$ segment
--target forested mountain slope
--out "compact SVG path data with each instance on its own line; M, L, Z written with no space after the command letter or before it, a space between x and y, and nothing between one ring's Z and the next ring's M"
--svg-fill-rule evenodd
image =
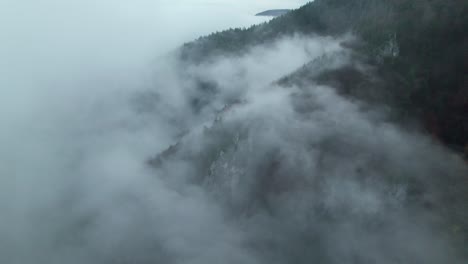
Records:
M201 197L218 209L226 232L216 233L221 245L228 247L229 257L223 258L224 263L262 263L387 264L407 263L434 264L445 263L464 264L468 258L468 168L462 154L468 142L467 120L467 2L432 0L317 0L268 22L245 29L233 29L202 37L181 47L173 58L174 73L163 66L159 87L168 87L167 91L162 88L153 105L179 133L170 146L148 160L149 166L163 182L181 196Z
M375 76L381 80L381 84L368 85L368 89L375 89L380 85L379 99L390 105L404 118L415 118L423 123L424 127L438 139L462 153L468 144L468 48L468 2L464 1L425 0L419 1L395 0L317 0L262 25L253 26L247 29L233 29L213 34L184 45L181 51L181 58L190 63L200 63L216 56L239 55L246 52L250 47L271 42L281 37L297 34L331 36L350 33L356 36L359 42L349 46L360 56L361 62L375 68ZM369 94L369 91L358 91L354 89L366 89L356 83L349 84L348 92L354 94ZM363 78L343 69L334 73L356 79ZM302 77L307 76L307 69L302 69ZM299 81L299 75L295 73L295 81Z

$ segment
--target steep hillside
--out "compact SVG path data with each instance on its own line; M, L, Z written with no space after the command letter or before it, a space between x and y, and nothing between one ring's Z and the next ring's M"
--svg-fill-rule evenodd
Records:
M175 56L174 83L161 83L171 89L165 98L171 101L179 91L183 98L168 103L162 100L155 104L160 113L170 112L168 120L181 132L167 149L149 159L148 163L155 174L180 195L203 193L218 208L227 226L236 236L233 255L223 260L227 263L322 263L326 264L371 263L464 264L468 258L468 166L462 156L468 143L468 115L467 58L468 2L433 0L317 0L268 22L246 29L233 29L210 35L184 45Z
M354 95L366 95L364 99L368 99L370 93L379 98L379 103L389 104L402 118L419 120L428 132L436 138L456 150L463 153L468 146L468 64L468 33L468 1L458 1L426 0L421 1L392 0L317 0L264 24L251 27L247 29L233 29L213 34L184 45L181 51L181 59L189 63L202 63L218 56L241 55L253 46L268 43L285 36L297 34L309 35L336 36L346 33L350 33L357 37L357 41L349 46L360 57L359 62L375 69L374 77L381 80L377 83L364 86L350 80L363 79L345 69L335 71L334 75L339 74L346 83L347 93ZM291 80L293 76L296 83L305 81L300 78L307 77L307 68L304 68L287 79ZM319 79L329 79L331 72Z

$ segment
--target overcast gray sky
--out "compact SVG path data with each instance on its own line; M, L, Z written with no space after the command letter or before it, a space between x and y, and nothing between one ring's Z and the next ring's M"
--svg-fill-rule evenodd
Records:
M50 89L50 82L59 82L99 75L119 75L141 70L153 59L185 42L205 34L231 27L247 26L269 19L252 16L258 12L272 8L296 8L308 1L304 0L177 0L41 0L2 0L0 4L0 65L1 76L0 81L2 88L0 96L2 102L6 97L8 102L2 103L3 107L13 102L17 105L15 98L20 97L23 103L26 97L36 101L37 96L45 95L42 89Z
M62 93L77 93L76 83L93 81L93 85L80 85L80 90L92 89L95 94L97 89L109 89L109 85L100 85L96 87L96 81L121 83L141 79L139 75L158 56L178 47L182 43L212 32L232 27L247 26L268 20L268 18L254 16L255 13L272 8L296 8L308 1L304 0L177 0L20 0L2 0L0 4L0 70L0 121L15 119L33 110L35 105L46 102L50 105L51 94L58 90Z
M103 0L99 1L89 0L70 0L66 1L50 0L37 1L31 0L7 0L0 3L1 31L3 35L2 39L9 53L20 52L25 55L42 56L50 55L61 56L68 54L67 58L81 50L80 56L111 56L114 60L121 59L126 59L124 52L132 59L136 59L135 55L140 55L149 51L158 52L164 51L180 43L211 32L231 27L246 26L267 20L253 16L257 12L272 8L295 8L305 3L305 0L296 0L292 1L280 0L269 1L225 0L214 1L190 0L169 1L165 0Z

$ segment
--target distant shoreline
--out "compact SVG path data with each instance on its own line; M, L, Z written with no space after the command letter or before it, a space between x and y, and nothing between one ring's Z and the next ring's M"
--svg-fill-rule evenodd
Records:
M268 16L275 17L283 15L290 11L290 9L274 9L272 10L267 10L256 14L255 16Z

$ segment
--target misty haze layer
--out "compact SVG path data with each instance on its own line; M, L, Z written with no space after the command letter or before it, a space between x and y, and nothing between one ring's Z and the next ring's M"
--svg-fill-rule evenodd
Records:
M310 61L320 60L312 75L347 65L363 72L367 68L354 61L354 53L341 44L354 38L347 35L338 38L294 35L250 48L245 54L214 57L200 64L185 63L173 54L156 58L149 69L142 67L143 57L151 55L147 49L115 57L123 48L103 54L103 58L79 58L82 54L73 55L67 60L52 60L35 52L33 71L25 65L29 57L17 57L16 64L4 65L10 74L3 82L0 142L2 146L0 173L0 262L16 264L42 263L46 264L117 263L127 264L174 263L208 264L213 263L435 263L462 263L462 242L451 230L459 225L466 207L460 198L467 190L460 186L468 172L463 160L424 135L390 122L386 110L368 106L365 102L343 97L333 87L313 83L283 87L277 81ZM74 53L60 44L63 49L59 54ZM47 45L39 49L53 53ZM42 63L49 66L38 72ZM67 78L52 78L57 73Z

